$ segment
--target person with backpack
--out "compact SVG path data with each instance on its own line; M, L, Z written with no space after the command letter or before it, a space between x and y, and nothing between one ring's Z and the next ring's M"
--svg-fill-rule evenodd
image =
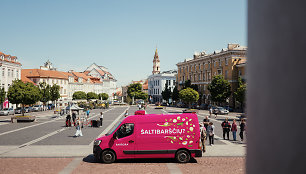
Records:
M202 148L203 152L207 152L206 151L205 141L207 137L207 132L205 126L202 124L200 124L200 128L201 134L200 132L201 138Z
M234 118L231 129L233 137L233 140L236 141L236 137L237 127L236 121Z
M207 132L209 139L209 143L212 147L214 144L214 129L215 127L212 122L210 122L207 128Z

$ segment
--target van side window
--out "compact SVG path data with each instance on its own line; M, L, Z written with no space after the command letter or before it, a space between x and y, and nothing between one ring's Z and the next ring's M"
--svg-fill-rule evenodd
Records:
M121 126L117 131L118 140L119 139L125 137L126 137L133 134L134 128L134 124L130 123L128 123L121 125Z

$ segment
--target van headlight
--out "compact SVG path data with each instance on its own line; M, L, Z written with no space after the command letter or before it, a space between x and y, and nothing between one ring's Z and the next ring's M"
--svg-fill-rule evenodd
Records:
M101 141L102 140L95 140L94 143L94 145L100 145Z

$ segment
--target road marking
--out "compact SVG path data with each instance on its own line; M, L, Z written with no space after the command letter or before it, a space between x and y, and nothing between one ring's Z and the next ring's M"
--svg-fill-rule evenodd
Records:
M170 173L171 174L182 174L182 173L179 167L174 163L167 163L167 167Z
M72 173L75 168L79 165L82 160L82 158L74 158L63 170L58 173L61 174L68 174Z
M119 120L124 114L126 110L127 110L131 107L129 105L128 108L124 110L124 112L115 119L117 120L114 120L101 134L96 138L100 137L108 132ZM93 146L93 144L95 140L93 140L89 145L89 146Z
M16 129L9 131L1 133L0 132L0 136L3 135L9 134L10 133L22 130L33 127L41 125L52 122L63 119L65 118L58 117L60 118L56 118L53 120L48 121L41 123L40 123L33 125L17 129ZM93 118L99 115L97 113L96 115L89 117L89 119ZM108 109L110 110L104 111L107 112L115 108L115 107L113 108Z

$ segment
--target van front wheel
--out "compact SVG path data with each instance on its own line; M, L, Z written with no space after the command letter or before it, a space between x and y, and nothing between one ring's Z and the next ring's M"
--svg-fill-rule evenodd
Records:
M185 150L179 150L176 154L175 159L176 157L176 160L180 163L186 163L190 161L190 154Z
M107 150L106 150L102 152L101 158L103 162L109 164L114 162L116 158L116 157L113 151Z

